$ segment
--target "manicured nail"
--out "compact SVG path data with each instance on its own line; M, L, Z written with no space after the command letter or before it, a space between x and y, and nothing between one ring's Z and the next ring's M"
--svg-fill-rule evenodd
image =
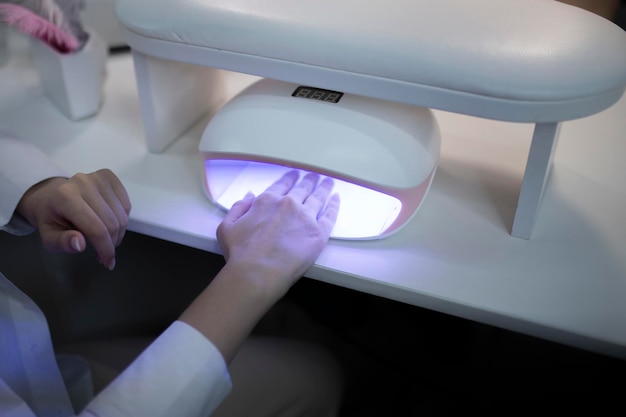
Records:
M80 243L78 238L74 236L74 237L71 238L71 247L77 252L81 252L81 250Z
M115 268L116 264L116 261L114 257L107 266L107 268L111 271Z

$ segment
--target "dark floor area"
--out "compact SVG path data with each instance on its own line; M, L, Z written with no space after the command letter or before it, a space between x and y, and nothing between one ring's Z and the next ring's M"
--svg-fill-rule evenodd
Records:
M336 351L346 369L348 388L343 416L456 416L472 412L482 416L563 414L585 411L598 415L612 415L614 409L623 409L624 376L626 369L623 361L427 310L305 279L297 285L289 296L297 299L323 323L334 331L341 343Z

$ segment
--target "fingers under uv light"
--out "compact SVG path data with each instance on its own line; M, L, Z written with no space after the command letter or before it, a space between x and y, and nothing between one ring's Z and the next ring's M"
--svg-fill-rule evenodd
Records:
M299 178L299 173L296 169L288 172L275 182L266 189L265 192L274 193L280 195L284 195L288 193L292 188Z
M227 213L224 219L224 223L233 223L235 222L249 211L254 201L255 197L250 191L243 198L243 199L236 202Z
M316 216L319 214L322 209L326 204L328 197L332 190L334 183L331 178L325 178L317 187L316 189L307 196L304 202L305 207L309 210Z
M329 236L336 222L339 210L340 204L340 198L338 194L334 194L330 196L325 207L318 217L318 223L324 230Z
M307 199L316 189L317 184L319 179L319 174L313 173L307 173L301 181L294 185L288 193L289 196L298 202L304 203Z

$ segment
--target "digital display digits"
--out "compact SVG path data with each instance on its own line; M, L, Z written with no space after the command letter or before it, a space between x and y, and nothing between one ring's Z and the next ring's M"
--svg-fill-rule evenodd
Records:
M293 97L297 97L304 98L321 101L333 103L338 103L344 93L319 88L304 86L299 86L292 94Z

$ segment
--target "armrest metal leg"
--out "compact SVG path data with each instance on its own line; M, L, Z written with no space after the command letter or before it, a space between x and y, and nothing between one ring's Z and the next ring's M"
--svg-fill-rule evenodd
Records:
M535 221L541 202L545 186L551 171L552 163L552 158L560 129L560 123L557 122L553 123L539 123L535 125L533 136L517 207L513 223L511 235L515 237L526 239L530 239Z
M133 58L144 131L149 151L159 153L164 150L203 117L216 111L225 102L225 89L221 70L213 68L166 60L146 55L133 49Z

